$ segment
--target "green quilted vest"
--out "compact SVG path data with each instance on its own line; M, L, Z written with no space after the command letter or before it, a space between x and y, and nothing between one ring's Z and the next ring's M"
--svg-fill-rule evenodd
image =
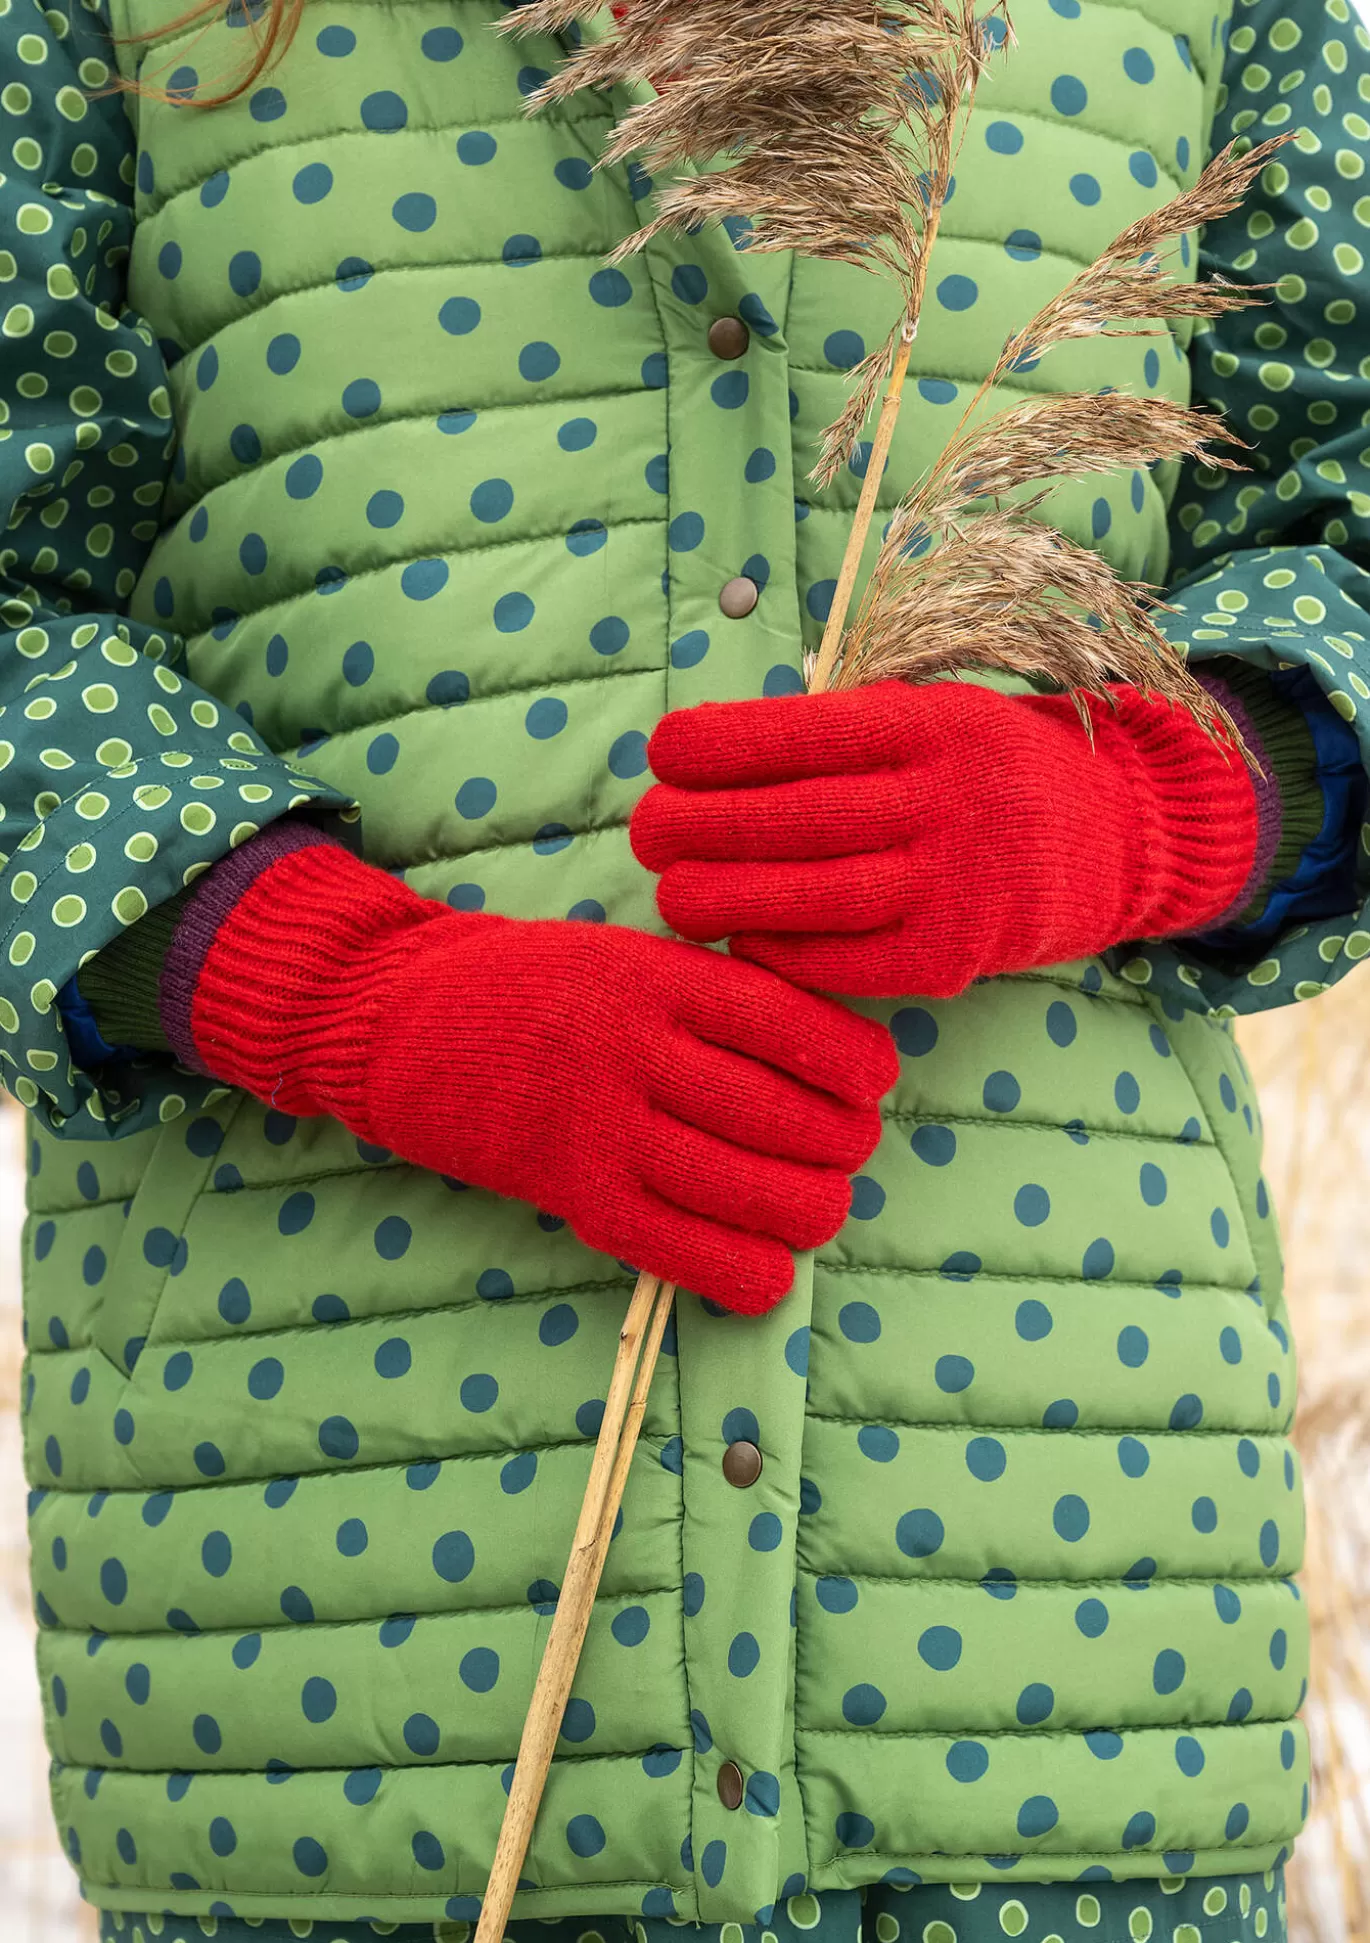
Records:
M848 1226L767 1320L743 1323L681 1297L517 1905L528 1916L622 1911L747 1921L802 1885L1260 1870L1288 1849L1306 1800L1300 1498L1287 1433L1295 1388L1255 1105L1230 1033L1083 964L977 987L957 1002L884 1004L904 1068ZM365 855L457 908L654 926L653 890L625 836L656 720L701 699L789 692L824 616L863 462L818 496L805 477L850 365L890 322L889 287L859 272L751 252L722 231L662 241L617 269L603 260L648 205L640 171L592 171L619 103L592 94L528 121L523 98L564 55L557 43L497 38L495 0L312 0L289 58L230 109L142 103L131 301L166 343L182 454L135 612L183 633L196 681L361 804ZM101 1149L38 1139L27 1236L34 1552L55 1808L88 1897L102 1907L404 1921L474 1914L585 1477L630 1276L550 1219L237 1096ZM1212 0L1021 0L1017 48L984 91L961 159L885 500L926 460L1006 333L1125 223L1193 177L1204 151L1221 36ZM1141 473L1060 491L1052 516L1127 572L1165 572L1165 491ZM1111 384L1185 395L1184 344L1165 336L1081 346L1022 378L1027 387ZM122 49L185 98L241 56L239 0L223 22ZM123 0L115 29L144 32L177 10L170 0ZM718 591L741 573L762 590L748 617L724 618ZM737 1442L760 1448L760 1477L733 1485L723 1460ZM747 326L741 356L710 349L718 318Z

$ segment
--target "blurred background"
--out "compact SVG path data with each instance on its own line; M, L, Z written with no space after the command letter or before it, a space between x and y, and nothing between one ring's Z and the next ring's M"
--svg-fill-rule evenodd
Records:
M1315 1676L1306 1711L1315 1754L1312 1821L1290 1875L1290 1920L1296 1943L1370 1943L1370 979L1361 973L1310 1004L1241 1024L1238 1038L1263 1090L1267 1124L1267 1178L1282 1216L1293 1314L1302 1356L1298 1432L1310 1497L1309 1560L1303 1582L1314 1622ZM17 1405L20 1366L18 1251L23 1209L21 1112L0 1108L0 1750L0 1943L90 1943L96 1932L50 1826L44 1753L34 1675Z

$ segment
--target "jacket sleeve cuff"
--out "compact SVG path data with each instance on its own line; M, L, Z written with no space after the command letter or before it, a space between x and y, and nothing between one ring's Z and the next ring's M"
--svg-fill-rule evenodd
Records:
M154 1051L170 1053L193 1070L203 1071L190 1030L190 1009L199 968L220 924L249 884L274 861L296 849L333 840L315 826L294 816L280 820L214 865L195 885L164 902L94 956L58 994L69 1041L82 1064L93 1068Z
M35 825L13 854L6 874L15 898L0 930L0 1055L9 1089L53 1134L90 1139L132 1133L200 1104L215 1084L201 1075L182 1073L165 1054L140 1046L134 1055L117 1019L110 1018L111 1041L92 1012L86 1021L78 980L71 1032L64 998L79 971L116 940L128 937L210 867L282 817L302 808L356 817L349 798L256 745L250 753L211 748L184 750L173 759L128 764L76 792ZM79 863L94 844L102 856L124 857L123 885L98 903L83 893ZM139 1018L147 1018L147 996L136 1001Z
M192 892L184 890L153 909L121 936L114 939L78 970L57 995L70 1043L82 1066L93 1068L153 1051L168 1052L173 1048L160 1019L159 986L166 953Z
M1195 670L1198 681L1223 706L1243 736L1257 767L1252 777L1259 818L1257 847L1249 877L1234 905L1208 928L1205 937L1258 925L1268 907L1272 891L1295 872L1304 853L1320 834L1326 810L1319 781L1317 750L1303 710L1278 694L1268 673L1228 656L1199 664Z
M1280 797L1281 828L1264 884L1249 884L1250 896L1228 927L1109 953L1121 977L1167 1001L1213 1016L1235 1016L1317 996L1370 952L1370 643L1370 576L1330 546L1286 546L1231 553L1166 594L1171 610L1158 617L1166 635L1185 652L1194 670L1226 682L1246 708Z
M193 888L179 923L174 926L160 970L158 1011L161 1028L178 1059L191 1070L209 1073L197 1051L192 1029L192 1010L201 970L215 938L244 894L265 870L294 851L317 845L332 845L334 840L307 822L292 818L276 824L221 861Z

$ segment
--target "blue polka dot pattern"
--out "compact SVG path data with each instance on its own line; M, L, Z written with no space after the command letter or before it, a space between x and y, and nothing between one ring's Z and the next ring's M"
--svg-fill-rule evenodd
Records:
M982 1779L989 1769L989 1752L982 1743L971 1740L959 1740L950 1747L945 1757L947 1770L954 1780L968 1784Z
M978 288L972 279L958 274L943 278L937 285L935 294L938 302L945 310L964 311L974 305L978 296Z
M938 1358L934 1368L934 1379L939 1390L951 1394L957 1394L967 1389L974 1379L974 1366L968 1358L958 1355L945 1355Z
M1022 131L1015 123L1005 120L997 120L989 124L985 131L985 140L988 147L996 153L1006 155L1014 155L1022 150L1024 139Z
M1046 1189L1037 1184L1028 1184L1018 1189L1014 1197L1013 1208L1016 1219L1025 1227L1038 1227L1047 1220L1051 1212L1050 1198Z
M881 1323L878 1311L869 1303L862 1301L846 1303L839 1314L838 1321L843 1335L855 1343L867 1344L877 1341L881 1332Z
M973 1477L983 1482L993 1482L1002 1477L1007 1466L1007 1454L1003 1443L997 1438L986 1436L976 1436L966 1446L965 1459L967 1468Z
M918 1637L917 1648L919 1656L928 1667L939 1672L951 1671L960 1661L962 1650L961 1634L952 1627L941 1625L928 1628Z
M103 896L70 945L104 950L119 845L146 824L160 855L128 875L157 901L239 840L238 823L358 797L368 851L447 909L651 926L657 917L624 835L661 709L727 694L795 695L802 653L831 607L841 519L807 480L803 449L852 365L884 337L878 281L748 252L743 230L684 238L608 265L642 171L592 170L608 110L522 116L560 54L478 33L466 9L307 23L289 60L225 116L147 115L137 176L151 344L71 315L108 439L53 456L88 468L64 522L10 526L23 579L72 603L14 624L20 676L82 670L22 693L59 703L55 746L97 674L120 698L74 754L126 733L172 796L155 814L118 789L88 833ZM1064 1774L1021 1771L1058 1725L1076 1737L1097 1865L1117 1868L1129 1819L1181 1791L1217 1842L1237 1801L1299 1800L1302 1752L1279 1739L1301 1681L1300 1612L1277 1577L1298 1531L1279 1442L1291 1374L1271 1283L1247 1306L1260 1205L1249 1092L1224 1034L1093 962L937 1000L879 1002L901 1055L881 1148L852 1184L852 1220L773 1319L750 1327L681 1296L579 1690L562 1717L565 1792L546 1834L567 1879L621 1882L650 1847L652 1881L614 1894L655 1921L713 1893L740 1906L767 1820L789 1827L790 1756L765 1726L801 1666L800 1745L818 1703L835 1776L813 1805L815 1839L911 1887L912 1809L868 1781L869 1751L927 1742L917 1816L946 1816L985 1875L1026 1846L1064 1852L1083 1809ZM34 1512L41 1619L68 1713L104 1762L168 1770L149 1736L174 1729L185 1805L147 1819L65 1770L86 1849L155 1881L261 1845L214 1775L271 1772L281 1908L353 1888L354 1820L412 1793L389 1847L427 1926L475 1915L455 1858L469 1775L507 1786L532 1637L557 1607L556 1502L573 1504L599 1421L625 1269L585 1250L560 1219L419 1170L330 1124L231 1100L170 1069L132 1083L156 1149L44 1139L30 1234L36 1388L29 1445L49 1492ZM974 386L976 346L1024 279L1062 277L1073 254L1156 200L1201 123L1168 38L1119 13L1057 4L1032 83L974 123L915 358L907 425L919 450ZM1162 500L1149 478L1062 488L1062 523L1135 571ZM1251 1787L1186 1769L1241 1681L1271 1758ZM61 1103L66 1047L4 943L0 967L24 1024L16 1073ZM156 509L177 419L164 531L86 550L96 483ZM1167 339L1106 347L1105 377L1169 395L1183 374ZM113 608L133 597L132 668L73 638L88 607ZM714 620L721 581L742 570L768 588L756 621ZM728 1485L721 1451L744 1434L765 1451L755 1488ZM676 1806L693 1742L704 1788L688 1861ZM189 1707L168 1674L179 1647L217 1656ZM740 315L752 342L733 364L705 350L711 320ZM1031 1645L1041 1579L1061 1582L1055 1650ZM96 94L55 148L127 123ZM743 1812L714 1808L711 1763L744 1766ZM96 291L118 303L103 253L130 240L115 182ZM226 688L216 720L175 643ZM65 257L86 213L48 196ZM201 1861L160 1854L184 1811ZM163 343L175 419L148 407ZM198 804L217 818L203 842L175 830ZM339 784L304 786L269 741ZM1156 1654L1182 1649L1188 1666L1168 1695ZM117 384L102 359L126 344L138 372ZM51 777L0 791L23 815ZM122 419L137 463L103 466ZM852 498L870 457L864 443L836 490ZM279 187L269 224L253 215L268 173ZM189 176L174 155L191 138L208 146ZM317 1817L299 1791L332 1774ZM610 1768L634 1790L627 1830ZM29 435L0 447L5 478Z
M884 1695L873 1685L865 1683L853 1687L842 1697L842 1717L851 1725L861 1727L872 1726L881 1719L885 1712L888 1704Z
M1060 116L1073 117L1083 113L1089 97L1085 85L1078 77L1063 73L1051 83L1050 98L1053 107Z
M392 133L406 126L408 119L408 106L402 98L392 90L380 90L367 95L361 103L360 112L363 125L374 133Z

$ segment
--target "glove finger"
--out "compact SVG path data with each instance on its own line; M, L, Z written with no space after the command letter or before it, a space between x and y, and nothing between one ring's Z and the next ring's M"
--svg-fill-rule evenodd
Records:
M909 852L893 849L870 856L823 859L802 863L715 863L688 861L669 865L659 881L656 902L663 918L680 936L699 942L712 942L742 930L803 933L867 932L905 915L912 895Z
M648 761L657 780L695 789L782 781L892 767L907 759L911 751L921 692L896 681L854 690L751 701L712 703L674 711L661 720L649 741Z
M855 1173L869 1157L879 1139L881 1122L874 1106L850 1106L805 1086L770 1066L683 1034L663 1046L659 1068L652 1081L652 1099L658 1107L696 1128L721 1135L756 1152L794 1161L832 1164L846 1174Z
M793 1249L816 1248L836 1235L850 1210L850 1181L834 1167L821 1167L765 1157L660 1114L654 1120L641 1161L643 1182L676 1206L747 1233L771 1236Z
M874 1106L895 1083L899 1069L898 1057L887 1029L833 1002L792 988L756 966L708 952L690 954L689 975L678 987L678 1019L701 1039L768 1064L853 1106Z
M914 831L920 792L916 772L907 769L826 775L763 787L692 792L659 782L638 802L629 827L634 854L645 867L658 873L682 859L733 861L805 860L879 851L909 840Z
M577 1227L577 1232L589 1244L695 1294L717 1302L741 1314L758 1315L775 1305L790 1289L795 1275L792 1254L781 1242L705 1219L644 1187L626 1206L619 1207L611 1234L594 1221Z
M807 938L769 933L738 933L730 939L729 950L736 957L765 968L791 984L813 992L841 992L853 997L957 997L977 974L966 953L953 956L944 949L932 955L918 951L907 924L899 923L860 936L828 935Z

